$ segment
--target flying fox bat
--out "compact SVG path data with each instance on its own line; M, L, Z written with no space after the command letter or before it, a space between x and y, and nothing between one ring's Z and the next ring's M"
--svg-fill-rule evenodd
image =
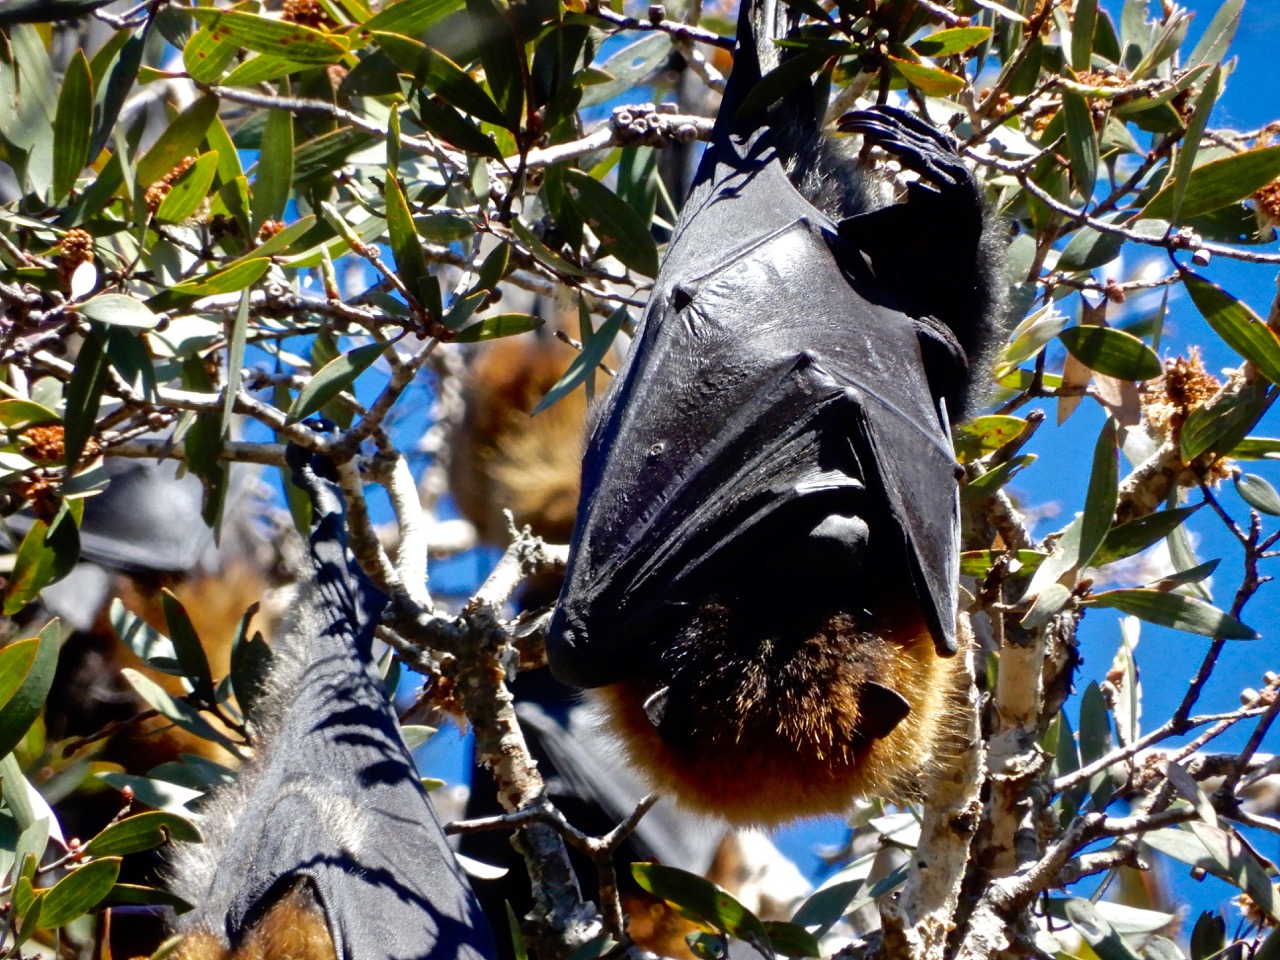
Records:
M320 960L402 960L434 958L477 960L494 957L491 933L443 835L401 736L373 659L371 641L384 599L363 582L346 547L341 496L324 463L292 445L287 455L297 484L310 492L314 511L310 546L315 569L314 583L299 603L298 623L274 651L267 720L262 723L263 755L209 805L205 822L206 843L182 847L175 865L175 892L198 907L181 927L188 935L176 955L183 960Z
M657 789L674 793L688 806L742 823L773 824L798 815L841 811L859 794L901 795L941 743L957 677L958 475L948 425L967 403L974 372L999 334L999 236L984 209L980 188L950 137L902 109L882 106L846 115L840 126L891 155L916 176L901 203L877 201L873 175L819 131L809 84L767 110L745 110L743 101L780 56L774 43L791 25L781 1L744 0L733 70L715 125L626 363L603 402L584 459L582 491L567 575L547 641L551 669L561 681L594 689L631 755Z

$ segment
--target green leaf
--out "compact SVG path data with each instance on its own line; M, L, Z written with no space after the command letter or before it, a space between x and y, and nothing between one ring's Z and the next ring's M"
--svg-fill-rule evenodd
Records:
M1092 562L1093 566L1100 566L1129 557L1153 545L1166 537L1189 517L1201 508L1202 504L1169 509L1155 513L1115 526L1109 531L1100 548L1093 556Z
M145 155L137 163L136 178L142 190L159 180L187 156L198 154L198 149L217 113L218 99L207 95L197 100L171 121Z
M790 957L804 958L809 957L819 957L823 954L816 938L802 927L792 923L776 921L765 921L763 924L767 934L772 953Z
M468 217L456 214L438 213L414 218L414 226L420 238L428 242L447 244L470 238L476 231L475 223Z
M116 37L125 37L124 42L114 51L110 42L95 56L91 64L91 74L96 78L95 85L93 133L90 141L88 158L95 160L111 136L127 96L136 89L135 85L144 50L146 30L143 26L132 34L118 33Z
M455 107L483 121L502 127L508 127L507 117L482 86L445 55L424 46L416 64L416 78L428 90L435 93Z
M950 56L970 49L984 42L991 37L993 31L990 27L977 26L945 29L929 34L912 44L911 48L918 54L928 57Z
M1204 33L1186 61L1186 66L1192 67L1201 64L1217 63L1221 62L1227 51L1238 27L1245 0L1225 0L1218 5L1217 10Z
M594 377L596 368L606 355L627 317L626 307L619 307L606 319L572 362L565 373L535 407L530 415L535 415L558 401L590 377Z
M1181 215L1192 215L1185 206L1190 181L1195 175L1195 161L1209 117L1220 90L1223 69L1218 65L1212 69L1201 92L1197 98L1195 108L1176 154L1172 182L1167 188L1169 192L1167 216L1163 212L1165 208L1155 202L1162 198L1158 194L1148 209L1155 205L1156 212L1148 214L1145 209L1142 215L1177 221ZM1217 207L1210 207L1200 212L1206 212Z
M145 305L137 299L123 294L102 293L79 305L78 310L86 318L110 325L140 330L154 329L160 319Z
M424 129L460 150L497 160L502 159L502 152L492 137L482 132L479 127L446 104L433 101L425 90L419 90L417 105L417 117Z
M80 173L88 163L93 117L93 86L89 65L83 50L77 49L68 64L59 95L53 133L53 191L55 203L70 194Z
M495 290L507 272L510 255L510 244L503 240L486 256L477 272L476 280L472 290Z
M0 401L0 425L12 429L41 424L59 422L59 418L55 412L47 407L35 402L27 400L8 399Z
M1271 460L1280 459L1280 438L1256 437L1246 437L1237 444L1229 453L1232 458L1243 460ZM0 403L0 409L4 405Z
M247 289L241 293L235 316L231 321L228 342L227 368L233 383L238 382L244 363L248 331L251 294ZM229 436L231 428L237 391L233 389L226 389L223 393L223 405L221 413L220 432L223 437Z
M524 106L524 79L528 71L527 55L524 43L516 35L511 22L514 9L498 3L494 0L466 0L466 6L479 48L479 55L492 96L504 118L500 125L512 131L519 130Z
M1124 941L1108 921L1102 917L1092 903L1085 899L1073 898L1067 901L1064 907L1065 917L1100 960L1141 960L1137 953Z
M99 332L95 328L85 336L66 392L65 415L65 462L69 470L74 471L78 464L82 453L95 428L101 396L107 382L107 360Z
M298 422L313 414L344 390L353 385L357 378L379 358L387 347L385 343L376 342L361 346L334 359L313 375L297 396L288 413L288 423Z
M58 664L59 623L55 619L37 635L5 647L3 664L6 690L4 705L0 709L0 756L12 754L44 707Z
M388 176L384 189L388 230L397 273L415 300L420 300L423 286L429 272L416 227L405 197L396 179Z
M1082 519L1078 560L1078 567L1085 568L1099 549L1112 525L1118 497L1118 463L1117 428L1114 419L1107 419L1095 446L1091 472Z
M816 891L801 905L792 918L792 923L804 928L817 938L823 937L845 914L848 908L865 884L864 880L850 880L832 884Z
M630 89L668 60L672 49L671 37L663 32L657 31L617 51L596 69L611 79L605 82L591 85L584 89L580 104L584 108L603 103Z
M155 214L159 220L171 223L181 223L192 217L208 196L219 165L218 153L210 151L197 158L196 162L174 181Z
M740 118L750 117L767 108L801 86L824 63L825 55L807 52L790 57L764 75L747 93L737 109L736 116Z
M85 844L85 853L91 857L121 856L155 848L174 839L184 842L197 843L203 839L199 831L192 822L173 813L162 811L151 811L135 815L111 824Z
M1023 454L997 465L984 474L968 481L960 490L962 501L969 504L976 503L995 494L1009 482L1020 472L1038 459L1036 454Z
M1093 270L1115 260L1118 255L1125 240L1123 236L1101 232L1085 226L1076 232L1058 259L1057 269L1068 272Z
M1280 496L1272 485L1261 477L1251 474L1245 474L1234 481L1237 491L1250 506L1263 513L1274 516L1280 516Z
M251 259L239 261L225 268L179 284L171 288L173 292L188 297L197 298L239 292L248 288L260 278L269 268L271 260L265 257L256 257Z
M124 668L120 673L144 702L183 729L197 737L220 745L235 753L236 745L227 737L210 725L199 712L171 695L162 687L138 671L131 668Z
M1203 164L1191 172L1181 210L1180 220L1211 213L1250 197L1259 189L1280 176L1280 145L1253 149ZM1176 183L1162 189L1143 210L1141 216L1145 218L1173 219L1173 203Z
M267 220L282 218L291 193L293 182L295 144L292 113L286 110L269 110L263 132L260 157L255 167L251 207L251 229L255 231Z
M656 244L647 225L632 208L606 187L583 172L573 169L566 171L566 185L573 206L584 222L590 226L600 241L602 249L628 267L647 277L656 276L658 269L658 257Z
M182 676L182 668L178 662L176 650L169 638L165 636L128 610L117 597L112 600L109 609L109 617L112 629L129 650L152 669L174 675Z
M1225 922L1218 912L1203 911L1199 916L1192 931L1189 944L1191 960L1205 960L1225 947Z
M116 883L112 888L105 901L114 905L159 906L172 908L179 915L193 910L193 905L168 891L141 885ZM167 948L175 948L181 941L181 937L174 937L164 943L153 956L157 960L173 956L163 951Z
M462 0L399 0L386 6L362 25L362 33L370 35L380 32L407 34L421 34L446 16L462 8Z
M309 65L285 58L262 54L251 58L234 68L221 82L226 86L252 87L261 83L275 81L306 69Z
M1140 588L1107 591L1093 595L1083 602L1086 606L1114 608L1148 622L1203 636L1237 640L1252 640L1258 638L1258 634L1237 619L1205 602L1180 594Z
M1077 72L1087 71L1091 68L1097 12L1097 0L1078 0L1072 20L1072 38L1070 54L1071 68Z
M18 656L25 660L34 645L34 652L18 687L0 708L0 757L9 755L23 738L42 710L52 685L57 665L60 629L59 623L55 620L46 625L35 638L17 642L26 645Z
M895 57L887 56L891 68L912 86L930 96L941 97L949 97L963 90L965 86L965 79L940 68Z
M1251 383L1237 394L1228 394L1211 403L1193 409L1184 423L1179 437L1181 458L1185 464L1209 450L1223 452L1235 448L1256 425L1280 393L1274 390L1267 394Z
M452 339L456 343L473 343L516 335L537 329L543 325L544 319L526 314L509 313L487 317L478 322L465 327Z
M1143 381L1162 376L1163 366L1155 352L1140 339L1124 331L1096 325L1080 325L1062 330L1059 337L1070 353L1092 370L1121 380Z
M1250 362L1272 383L1280 383L1280 338L1245 304L1218 286L1190 271L1183 271L1183 281L1195 305L1216 333L1236 352Z
M216 83L239 52L238 46L227 36L226 32L211 26L203 26L194 32L183 47L183 64L192 79L201 83Z
M976 550L961 552L961 576L985 578L995 564L1008 555L1009 551L1003 550ZM1033 571L1046 559L1047 554L1029 550L1015 551L1015 558L1022 567L1018 574Z
M1090 108L1084 97L1075 93L1064 92L1062 97L1067 145L1071 171L1077 188L1086 200L1091 199L1096 180L1099 155L1098 141Z
M959 425L954 431L953 439L958 459L963 463L972 462L1004 446L1021 435L1026 428L1027 421L1019 417L1004 415L989 415L975 418Z
M654 863L632 863L632 874L641 888L653 895L674 905L725 934L745 941L762 950L768 957L769 940L767 930L759 919L731 894L698 875L674 868Z
M271 649L260 634L248 635L249 625L259 606L256 602L246 611L232 645L230 671L232 686L240 710L255 723L260 720L257 709L268 689L268 679L273 656Z
M308 63L327 63L337 61L347 52L347 45L337 36L295 23L259 16L240 10L216 10L209 8L181 8L198 22L233 43L246 49Z
M79 559L80 551L79 531L71 510L72 502L66 500L49 526L42 520L37 520L22 540L15 558L13 570L5 590L4 615L11 616L33 601L46 586L67 576Z
M39 928L44 929L56 929L84 915L99 904L109 893L119 875L120 860L117 856L93 861L77 868L62 879L44 895L39 918Z
M208 703L212 703L215 698L211 669L203 646L187 612L180 601L167 587L161 590L161 604L166 622L167 634L173 645L184 676L191 682L195 695Z
M540 241L524 223L516 219L512 219L510 226L513 232L529 249L534 258L557 273L566 276L585 276L587 272L560 256Z

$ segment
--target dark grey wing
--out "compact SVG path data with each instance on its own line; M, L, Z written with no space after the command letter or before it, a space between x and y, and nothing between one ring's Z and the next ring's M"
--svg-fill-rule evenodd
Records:
M313 507L312 555L316 566L311 611L299 624L303 640L285 651L276 682L288 703L274 728L265 730L266 754L251 771L243 815L225 847L203 910L224 918L226 937L234 946L283 892L304 881L323 911L339 957L345 960L417 960L455 958L477 960L494 955L491 933L445 839L401 736L371 654L375 621L384 601L359 576L346 545L340 494L333 482L321 476L302 450L289 449L296 482L312 493Z

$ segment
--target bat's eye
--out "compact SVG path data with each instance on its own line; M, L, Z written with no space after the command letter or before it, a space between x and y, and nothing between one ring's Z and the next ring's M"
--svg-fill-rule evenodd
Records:
M657 441L651 445L648 451L648 457L652 459L660 456L666 451L666 445L664 441Z

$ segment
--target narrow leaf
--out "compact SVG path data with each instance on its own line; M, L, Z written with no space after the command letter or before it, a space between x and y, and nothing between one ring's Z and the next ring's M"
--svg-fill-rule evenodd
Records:
M216 10L209 8L181 8L198 22L246 49L309 63L327 63L336 61L348 51L346 45L339 37L299 24L260 16L240 10Z
M1270 483L1261 477L1253 474L1245 474L1234 481L1237 491L1250 506L1263 513L1273 516L1280 516L1280 495Z
M544 319L526 314L509 313L487 317L478 322L463 328L452 340L456 343L473 343L520 334L539 328L544 324Z
M90 840L85 846L85 853L92 857L121 856L155 848L173 839L191 843L201 842L202 838L199 831L191 821L171 813L162 811L148 811L113 823Z
M1239 620L1203 601L1179 594L1139 588L1108 591L1094 595L1083 602L1085 606L1110 607L1152 623L1203 636L1240 640L1258 639L1258 634Z
M1121 380L1142 381L1159 377L1163 372L1163 365L1155 352L1140 339L1124 331L1096 325L1080 325L1063 330L1058 336L1070 353L1092 370Z
M332 360L313 376L299 393L288 413L288 422L297 422L311 415L344 390L353 385L356 379L378 359L387 347L385 343L370 343L355 349Z
M420 298L424 283L429 273L419 236L404 194L395 178L389 176L384 187L387 223L391 249L395 260L397 273L415 299Z
M1217 285L1189 271L1183 271L1183 280L1194 303L1216 333L1237 353L1254 364L1257 369L1273 383L1280 383L1280 338L1245 304Z
M944 97L952 96L965 88L965 79L941 68L891 56L886 57L894 71L911 85L929 96Z
M36 651L20 684L0 710L0 757L9 755L22 739L43 708L54 679L61 629L57 620L45 626L35 638L23 642L36 644ZM6 797L11 789L6 781Z
M104 293L94 297L79 306L79 312L88 319L111 325L140 330L153 330L159 322L159 318L145 304L128 295L111 293Z
M292 189L294 166L294 134L292 113L286 110L269 110L263 132L259 160L255 168L251 210L251 228L256 231L268 219L280 219L283 215Z
M1190 172L1180 214L1182 220L1212 213L1247 199L1280 175L1280 145L1257 148L1203 164ZM1174 203L1177 193L1175 182L1161 189L1142 211L1141 218L1175 220Z
M1163 539L1203 505L1197 505L1169 509L1148 515L1119 525L1111 529L1093 558L1093 566L1099 566L1129 557L1149 547Z
M632 208L606 187L588 175L578 170L567 170L566 183L571 202L578 214L592 229L600 241L602 249L628 267L647 277L655 276L658 269L657 245L649 231L649 227Z
M219 155L212 150L202 155L174 181L155 214L159 220L171 223L184 222L194 215L208 196L219 165Z
M1091 475L1086 495L1084 511L1082 515L1078 564L1081 569L1088 566L1100 547L1112 525L1118 497L1118 463L1117 430L1114 419L1108 419L1095 445Z
M89 65L83 50L77 49L68 64L58 100L53 133L53 191L55 203L65 197L74 186L77 178L88 162L93 118L93 88Z
M107 379L107 361L101 338L95 328L85 336L66 392L65 417L65 462L70 472L75 470L86 445L95 430L99 404Z
M39 918L39 928L50 929L60 927L84 915L99 904L109 893L119 874L120 858L112 857L91 862L79 867L63 878L44 895Z
M589 377L594 377L596 368L608 352L627 317L626 307L619 307L600 327L557 382L532 411L533 416L557 402Z

